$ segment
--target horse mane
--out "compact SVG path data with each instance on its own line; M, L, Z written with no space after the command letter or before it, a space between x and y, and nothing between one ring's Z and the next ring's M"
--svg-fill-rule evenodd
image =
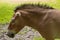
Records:
M41 4L37 3L39 4L23 4L19 6L16 7L14 11L16 12L17 10L24 9L34 8L35 7L47 9L54 9L54 8L49 6L45 4L46 5Z

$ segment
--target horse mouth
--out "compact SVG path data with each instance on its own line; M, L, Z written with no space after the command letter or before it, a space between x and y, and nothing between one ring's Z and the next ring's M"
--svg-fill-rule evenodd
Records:
M11 38L14 38L15 35L12 33L8 32L6 35Z

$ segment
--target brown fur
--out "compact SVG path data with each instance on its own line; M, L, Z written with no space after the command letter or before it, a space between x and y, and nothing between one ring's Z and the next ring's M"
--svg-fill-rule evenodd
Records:
M16 17L14 16L15 19L13 19L10 23L10 24L8 28L10 30L13 32L14 31L15 33L18 33L24 26L29 26L39 31L40 34L42 35L42 37L44 37L46 40L54 40L55 37L60 37L59 35L60 35L59 33L60 33L60 11L55 9L54 8L46 7L46 6L45 7L37 6L36 5L26 5L26 4L19 7L18 7L15 9L15 14L16 12L20 12L21 13L21 16L18 15ZM58 34L58 35L57 34ZM57 35L57 36L56 35Z

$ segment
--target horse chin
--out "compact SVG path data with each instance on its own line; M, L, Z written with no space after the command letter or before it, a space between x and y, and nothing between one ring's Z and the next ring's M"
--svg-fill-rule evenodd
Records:
M7 32L7 34L6 35L11 38L14 38L15 36L16 35L12 32Z
M8 37L13 38L14 38L15 35L13 34L6 34Z

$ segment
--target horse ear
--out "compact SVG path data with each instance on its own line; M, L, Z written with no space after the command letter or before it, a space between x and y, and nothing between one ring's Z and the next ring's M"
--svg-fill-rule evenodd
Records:
M21 16L21 13L20 12L16 12L15 15L17 16Z
M20 11L20 14L23 16L27 16L25 15L30 14L26 11Z

